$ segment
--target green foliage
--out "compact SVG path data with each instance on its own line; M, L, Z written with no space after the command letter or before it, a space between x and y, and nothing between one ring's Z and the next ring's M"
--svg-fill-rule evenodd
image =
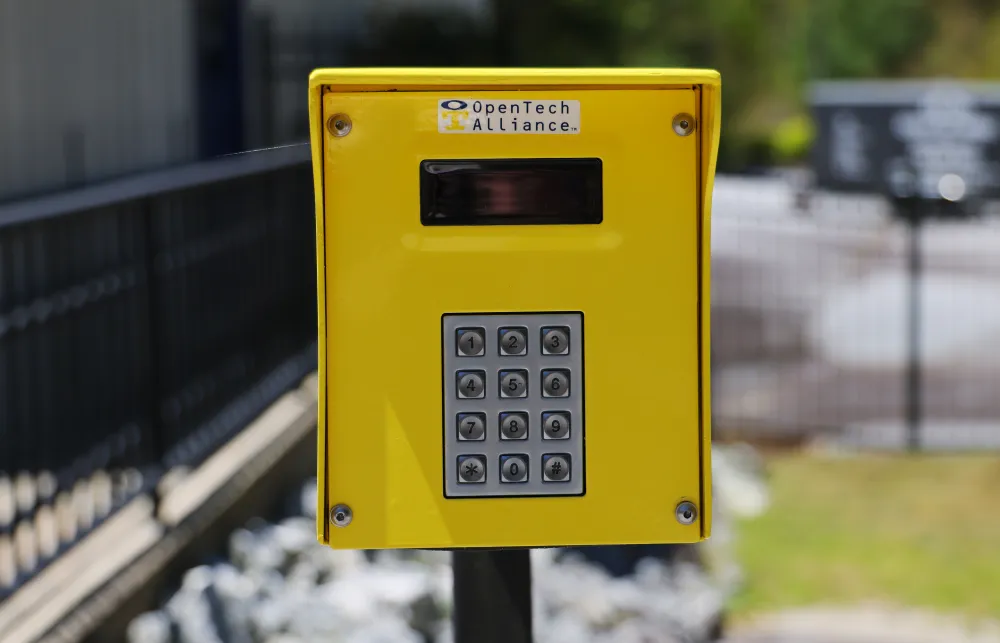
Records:
M1000 33L1000 10L994 0L492 0L492 21L478 23L449 8L438 12L409 11L376 18L368 46L351 59L359 64L541 66L675 66L716 68L723 74L723 134L719 169L733 171L753 162L793 162L802 158L812 137L805 115L805 86L812 78L881 78L918 73L947 17L964 16L967 23ZM1000 38L981 37L988 45L959 57L965 42L934 50L935 60L993 60L1000 51ZM974 73L985 75L995 67L984 62Z
M783 120L775 129L771 141L776 160L781 163L791 163L803 160L808 153L814 134L813 124L810 118L802 113Z
M927 0L837 0L810 3L809 37L814 65L813 76L836 78L845 77L879 77L894 76L903 71L906 64L912 60L933 33L934 15Z

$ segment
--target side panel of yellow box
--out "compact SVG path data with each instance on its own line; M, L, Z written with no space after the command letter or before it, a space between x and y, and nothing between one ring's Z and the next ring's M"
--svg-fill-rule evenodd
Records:
M655 70L627 72L574 71L562 78L563 86L555 89L592 89L596 87L575 87L577 82L598 83L597 87L616 85L622 89L639 85L661 89L665 78L682 90L688 79L693 89L689 110L697 112L700 122L699 135L690 139L696 141L698 169L691 177L698 208L700 212L699 223L691 239L696 247L691 257L692 302L700 313L696 326L700 333L700 354L686 366L700 386L700 441L695 451L701 459L694 472L701 486L685 496L700 502L703 509L699 524L686 529L667 519L675 497L648 497L658 491L641 483L652 480L660 489L685 489L684 462L671 461L667 464L676 468L677 475L672 483L656 477L646 480L640 475L631 488L627 480L618 485L604 483L604 493L590 493L589 498L569 499L489 500L450 502L400 491L409 476L416 488L421 486L421 478L427 478L427 493L433 495L433 478L420 463L412 462L411 470L401 471L396 490L388 493L386 488L374 490L371 500L360 500L363 490L355 489L356 506L365 508L371 519L373 513L402 517L403 522L392 526L382 522L377 529L354 528L337 532L338 539L330 544L341 547L417 546L498 546L617 542L689 542L710 534L710 395L708 335L710 326L708 289L710 210L712 183L718 139L718 77L711 72L693 73L690 79L677 72ZM519 87L526 87L539 80L532 72L525 72L522 77L509 72L454 70L417 70L404 72L353 70L349 72L317 72L313 77L309 96L316 193L320 355L320 419L317 466L320 477L318 536L323 542L331 542L326 515L332 502L328 491L335 486L340 492L350 489L352 480L366 480L364 463L356 470L349 460L340 462L339 485L323 478L329 472L331 448L327 429L329 373L328 363L327 319L332 304L327 299L329 286L327 282L330 254L326 212L328 197L323 190L332 182L329 153L324 155L322 92L328 82L338 89L406 89L408 82L423 89L466 89L479 80L491 89L502 89L494 85L498 81ZM391 460L397 464L413 459L434 460L433 456L418 445L404 443L416 434L402 429L391 405L385 405L386 416L376 421L388 442L367 455L376 457L367 465L378 466ZM594 522L617 497L625 510L622 518L637 523L630 527L602 528ZM589 244L614 243L613 234L572 241L574 232L562 230L563 243L578 244L578 250L595 250ZM442 237L411 235L410 244L428 244L424 249L446 250L451 240ZM522 520L515 521L535 528L509 530L496 516L508 516L521 514ZM550 246L555 238L544 233L533 241L536 248ZM351 109L354 114L365 114L365 98L359 95ZM608 455L616 447L611 440L601 445L599 436L592 441ZM682 396L691 392L681 377L673 391ZM339 253L349 253L354 240L339 239ZM363 277L356 274L339 284L342 292ZM355 270L364 265L366 260L343 263L342 268ZM608 467L620 469L627 454L619 453L615 465L607 459ZM657 106L666 111L685 108L684 102ZM398 126L408 127L406 112L397 112L403 119ZM483 236L484 250L497 241ZM639 128L648 127L651 135L657 125L640 123ZM674 265L675 272L687 273L682 264ZM594 465L600 471L602 456L598 455ZM683 158L675 158L674 166L684 166ZM675 172L676 178L684 183L684 172ZM392 507L374 507L378 502L391 503ZM362 301L351 300L347 305L367 305ZM650 103L640 103L639 108L657 107ZM551 530L540 526L547 521L554 526ZM552 83L554 76L547 74L544 83ZM400 502L414 504L411 508L399 507ZM578 525L576 529L567 529L566 523ZM681 201L671 205L689 208ZM674 346L675 351L684 352L683 346ZM339 107L345 96L337 95ZM682 414L676 418L689 425ZM677 327L681 335L692 335ZM636 502L635 493L645 497ZM675 186L662 184L664 190ZM394 447L397 457L389 455ZM684 192L679 185L675 192Z

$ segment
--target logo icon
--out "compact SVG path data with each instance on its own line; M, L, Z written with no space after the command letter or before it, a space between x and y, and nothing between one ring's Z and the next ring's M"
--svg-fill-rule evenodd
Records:
M466 101L455 99L448 99L440 102L439 118L440 124L445 130L458 131L465 131L469 117L468 104Z

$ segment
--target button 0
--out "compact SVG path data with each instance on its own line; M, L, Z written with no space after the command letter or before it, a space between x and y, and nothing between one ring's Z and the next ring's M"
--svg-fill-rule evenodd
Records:
M563 355L569 353L569 329L565 327L548 327L542 329L542 348L544 354Z
M518 398L525 397L527 393L527 372L522 370L515 371L500 371L500 393L501 397L510 398Z
M503 455L500 457L501 469L501 482L510 483L519 483L527 481L528 475L527 455L520 454L518 455Z
M521 412L506 412L500 414L500 427L501 439L514 440L522 440L527 438L528 430L528 417L527 413Z
M558 369L560 370L542 370L542 392L544 397L568 397L570 390L570 375L568 370Z
M461 328L456 330L456 344L459 355L464 356L480 356L485 354L485 331L481 328Z
M459 440L483 440L485 436L486 417L484 413L459 413L457 416L457 431Z
M459 398L468 399L482 398L485 397L485 373L481 371L459 371L457 375L457 390Z
M569 480L571 471L570 462L570 456L567 454L547 454L543 456L543 480L553 482L565 482Z
M458 479L460 483L481 483L485 481L486 467L485 456L479 455L466 455L458 457Z
M565 439L569 437L570 429L570 417L568 412L543 412L542 417L543 439Z
M527 336L526 329L522 328L500 328L498 332L498 343L500 354L508 356L518 356L527 354Z

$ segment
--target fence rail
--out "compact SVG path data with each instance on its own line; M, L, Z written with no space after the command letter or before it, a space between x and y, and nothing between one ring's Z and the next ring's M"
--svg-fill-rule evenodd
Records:
M152 488L169 468L195 465L315 366L315 269L312 179L307 145L237 155L144 175L72 192L0 206L0 600L135 494Z

